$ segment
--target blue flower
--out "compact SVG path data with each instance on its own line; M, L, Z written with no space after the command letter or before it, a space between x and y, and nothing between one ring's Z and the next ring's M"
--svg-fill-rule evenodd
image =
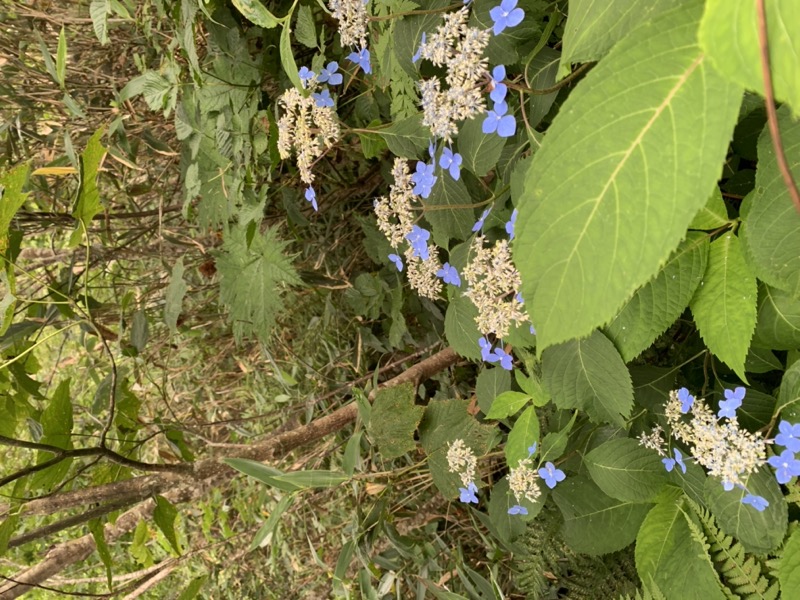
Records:
M340 85L343 81L343 75L337 72L339 67L337 61L330 61L327 66L321 70L318 80L321 83L328 83L331 85Z
M668 458L663 458L662 461L668 473L672 471L676 464L680 467L681 471L685 474L687 469L685 464L681 452L677 448L673 448L674 459Z
M435 164L428 164L422 161L418 161L416 167L416 172L412 176L412 180L415 185L413 189L413 193L424 198L428 198L435 183L437 178L433 173L435 168Z
M725 491L729 491L733 490L734 486L733 482L723 480L722 482L723 488Z
M796 452L800 451L800 424L793 425L787 421L782 420L779 425L779 429L780 433L775 437L775 443L786 448L792 452Z
M519 304L524 305L524 302L521 292L517 292L516 296L515 294L515 299Z
M478 489L474 482L470 482L467 488L459 488L460 492L460 501L466 503L473 503L478 504L478 499L476 493Z
M422 45L426 44L426 33L424 32L423 31L421 39L420 44L416 52L412 57L412 62L415 63L420 59L421 55Z
M528 448L529 458L536 452L538 446L538 442L534 442L533 445Z
M514 232L516 220L518 215L518 210L515 208L512 212L510 219L505 225L505 229L509 236L509 240L513 240L515 236L515 232Z
M547 461L545 467L538 470L540 477L545 480L546 485L551 489L555 487L557 483L563 481L566 477L563 471L555 467L554 463Z
M485 220L491 211L491 207L484 210L480 217L478 221L473 225L472 232L476 232L480 230L484 227Z
M413 255L419 257L423 260L428 260L429 256L427 242L430 237L430 232L416 225L414 225L411 232L405 236L413 250Z
M687 414L693 405L695 398L689 392L687 388L683 387L678 390L678 398L681 403L681 414Z
M315 190L311 187L308 187L305 191L305 199L312 204L312 206L315 211L318 211L318 207Z
M778 483L783 484L788 483L792 477L800 476L800 460L796 459L794 453L787 449L782 452L779 456L777 455L770 457L767 461L776 471L775 475Z
M516 505L508 509L508 514L513 515L526 515L528 514L528 510L524 507L520 505Z
M358 52L352 52L347 56L348 60L357 64L363 69L366 74L371 74L372 71L370 63L370 53L367 48L363 48Z
M436 148L433 140L429 141L429 145L428 152L431 159L435 157Z
M489 111L485 119L482 124L482 130L484 134L489 134L497 132L499 136L504 138L513 136L516 130L516 122L513 115L507 115L508 107L506 102L496 103L493 110Z
M535 335L536 335L536 330L534 326L532 325L530 325L530 334Z
M512 356L504 351L502 347L498 346L494 351L495 361L499 361L502 368L509 371L513 369L512 360Z
M462 156L458 153L453 153L449 147L445 147L439 160L439 166L443 169L449 170L450 175L454 180L458 180L460 177L460 167L462 163Z
M484 337L480 337L479 340L479 345L481 349L481 355L483 360L487 362L497 362L498 358L493 355L492 350L492 343Z
M752 494L748 494L742 498L741 503L746 505L750 505L760 512L762 512L769 506L769 502L764 498L760 496L756 496Z
M495 7L490 10L490 16L494 23L493 31L494 35L499 35L506 27L513 27L519 24L524 17L524 11L520 8L516 8L517 0L502 0L500 6Z
M725 390L724 393L726 400L719 402L718 418L726 417L729 419L735 418L737 409L742 405L742 401L745 395L745 388L741 387L737 387L734 391L729 390Z
M320 93L313 93L312 96L315 100L315 102L318 107L334 107L334 102L330 95L330 91L326 88Z
M304 66L299 69L298 75L304 88L305 88L308 81L314 78L315 73L306 67Z
M492 90L490 94L491 100L496 103L500 103L504 101L507 94L507 85L501 82L506 78L506 70L504 65L498 65L492 70L491 83Z
M439 277L446 283L459 287L461 286L461 280L459 275L455 267L451 266L447 261L442 267L442 268L437 271L436 276Z
M399 272L402 272L404 267L402 260L402 259L399 255L395 254L389 254L388 256L389 260L395 264Z

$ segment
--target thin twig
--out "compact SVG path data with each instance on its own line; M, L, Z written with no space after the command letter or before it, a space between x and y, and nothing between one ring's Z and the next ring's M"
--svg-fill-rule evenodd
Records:
M765 91L765 100L770 134L779 170L797 211L800 212L800 192L793 178L784 150L779 129L774 94L770 63L765 5L764 0L756 0L757 18L761 65Z

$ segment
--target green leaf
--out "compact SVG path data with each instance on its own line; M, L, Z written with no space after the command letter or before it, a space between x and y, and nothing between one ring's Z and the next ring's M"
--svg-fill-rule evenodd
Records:
M480 360L481 352L478 343L481 334L478 330L475 320L478 314L477 309L471 300L460 291L456 289L451 294L448 292L450 299L445 316L445 335L450 346L461 356L475 360Z
M800 421L800 361L796 361L784 372L778 394L778 404L776 408L776 414L781 414L781 417L792 422Z
M276 481L294 485L301 489L316 488L327 488L336 487L350 480L350 476L340 472L325 470L304 470L281 474L275 477Z
M193 600L199 593L207 581L208 579L208 575L202 575L192 579L177 599L178 600Z
M60 382L47 406L42 413L41 423L44 434L40 442L64 449L72 448L71 434L73 427L73 410L70 398L70 386L71 380L68 378ZM48 458L53 456L48 453L41 453Z
M486 419L503 419L515 414L531 401L531 397L527 394L513 391L508 391L497 396L491 404L491 408L486 415Z
M761 64L756 2L730 2L726 0L708 0L699 33L699 40L704 52L708 55L716 70L739 85L765 96L763 74ZM766 24L773 88L776 100L789 103L793 108L795 116L800 116L800 43L793 33L800 21L800 7L792 0L783 2L766 2Z
M167 499L160 495L155 496L156 507L153 514L154 521L166 538L177 555L181 556L181 550L175 529L175 522L178 514L176 509Z
M666 472L658 454L639 445L638 441L630 438L617 438L604 443L587 454L585 460L590 474L595 483L610 497L633 502L646 502L654 499L666 483Z
M575 552L597 555L611 553L626 547L636 539L637 532L651 505L647 504L639 504L613 499L606 495L590 480L584 477L568 477L565 481L558 484L552 493L554 499L564 518L564 539Z
M380 449L381 455L385 460L391 460L415 449L416 445L414 438L415 431L424 411L424 407L415 405L415 388L410 382L398 386L380 389L377 393L373 404L373 408L367 430L373 442Z
M297 285L301 283L292 264L284 253L287 243L279 239L275 229L269 229L255 235L248 249L246 242L246 230L241 227L233 227L225 238L222 251L217 257L216 263L220 280L220 299L230 312L234 335L239 343L245 336L253 334L263 340L269 336L277 314L283 307L281 292L289 285Z
M73 217L81 222L83 227L79 226L70 238L70 247L76 247L83 237L84 230L88 230L92 219L101 209L100 196L96 181L99 168L106 154L106 150L100 141L104 134L104 128L100 127L90 138L84 151L81 156L81 180L78 195L78 200L72 213Z
M27 181L30 163L26 162L18 165L0 177L0 248L5 249L7 244L5 239L8 233L8 229L14 216L27 199L29 193L22 193L22 189Z
M479 118L468 119L462 126L457 137L457 148L463 159L463 167L480 177L486 176L496 165L507 140L495 134L484 134L482 130L483 119ZM449 174L442 170L440 177L449 178Z
M109 589L112 589L112 573L113 559L109 548L105 538L105 533L103 524L100 519L91 519L88 523L88 527L94 540L96 548L103 564L104 565Z
M784 547L783 552L778 564L778 578L780 582L781 590L784 598L800 597L800 530L796 529L789 538Z
M567 342L547 349L542 356L543 382L558 408L578 408L585 411L594 422L606 422L624 426L633 404L633 391L629 373L613 344L600 331L595 331L589 338Z
M419 63L415 65L411 60L420 44L423 32L432 33L442 22L442 16L438 14L426 14L424 15L412 15L404 17L395 25L391 42L397 62L406 73L416 79L419 77L417 70ZM428 0L423 8L431 10L448 6L451 3L447 0ZM427 146L428 132L426 134L425 148Z
M706 504L717 520L720 527L724 532L737 538L748 552L761 554L772 550L780 544L786 532L788 524L788 509L780 486L777 482L771 469L765 466L744 480L743 484L748 491L737 488L731 491L725 491L719 479L707 477L704 491ZM761 496L767 500L769 505L762 513L751 506L742 504L741 499L748 493Z
M623 2L600 2L596 0L570 0L569 11L563 37L563 54L559 71L562 76L570 72L571 63L595 61L601 58L619 41L640 24L654 17L675 4L670 0L630 0Z
M431 223L433 240L439 247L448 248L450 239L465 240L472 234L471 230L474 223L474 212L469 199L469 193L463 180L453 180L448 173L440 173L428 199L419 199L423 206L426 219Z
M788 292L762 284L759 288L758 312L755 333L753 339L753 345L758 347L779 350L792 350L800 348L800 298L794 298Z
M453 399L434 402L427 406L419 429L420 440L428 458L428 464L434 483L445 498L452 499L459 495L458 489L462 484L458 475L449 471L446 455L449 444L460 438L479 457L486 454L494 430L493 426L478 423L467 411L469 401Z
M254 24L266 29L272 28L278 25L284 19L278 19L258 0L232 0L233 4L242 15ZM288 27L289 18L287 18L285 27Z
M745 362L745 371L758 374L776 370L783 370L783 365L771 351L766 349L755 347L751 347L748 352ZM758 326L757 324L756 334L754 338L754 346L758 338ZM800 342L797 346L800 347Z
M352 476L359 461L360 453L360 447L362 436L362 431L357 431L349 439L345 448L342 463L342 467L345 474L349 476Z
M700 333L710 351L734 370L742 380L746 381L744 363L756 323L757 283L744 261L738 237L729 232L711 243L706 271L702 281L690 303L691 310Z
M298 41L307 47L312 48L317 48L317 39L315 25L311 8L306 5L301 5L298 10L298 14L295 33Z
M689 226L690 229L701 230L713 230L728 225L730 222L727 215L727 211L719 187L715 187L705 206L697 213Z
M766 126L758 140L758 165L755 190L746 196L741 205L742 228L740 233L746 254L754 269L756 275L771 286L785 290L795 297L800 297L800 215L792 202L779 170L768 128ZM795 181L800 180L800 121L792 120L788 107L783 105L778 111L778 123L787 160Z
M521 370L515 370L515 379L520 388L529 396L534 406L541 407L547 405L550 400L549 394L544 390L538 377L534 374L528 377L523 374Z
M249 459L228 458L223 460L223 462L233 468L265 484L287 492L293 492L304 488L302 486L293 482L279 479L284 473L277 469Z
M586 334L609 322L638 287L647 283L684 237L688 224L705 203L718 178L741 102L741 90L712 71L694 40L702 8L701 0L692 0L641 27L622 41L580 82L559 111L534 158L526 180L525 193L518 203L517 239L514 246L514 259L523 280L522 292L537 332L537 350Z
M8 544L19 523L19 512L15 511L4 519L0 525L0 556L4 556L8 550Z
M108 15L110 12L110 0L92 0L90 4L89 11L95 35L103 46L109 42L108 33Z
M652 344L683 312L689 303L706 270L709 243L707 234L690 232L687 238L670 257L654 279L638 290L609 325L604 328L604 332L616 346L625 362L631 361Z
M388 127L376 131L385 141L391 153L399 157L410 159L421 158L428 147L430 134L429 130L422 125L422 115L418 114L395 122Z
M177 321L182 309L182 302L188 288L183 279L185 270L183 264L183 257L180 257L173 267L169 284L166 291L164 314L164 321L172 334L177 333Z
M291 10L283 23L283 27L280 38L279 46L281 63L284 71L295 88L302 91L304 88L300 79L298 68L295 61L291 45Z
M511 389L511 378L509 372L499 367L484 368L478 376L476 382L476 394L478 405L484 414L491 412L491 408L496 398Z
M575 410L568 424L562 429L556 432L551 432L544 436L540 449L540 462L553 461L561 456L566 449L569 438L569 434L575 422L578 412Z
M507 511L518 503L510 491L507 476L503 478L492 486L488 507L488 516L495 527L496 533L501 540L506 543L511 543L521 535L526 529L525 521L517 515L509 515ZM541 501L539 509L545 504Z
M139 353L143 352L149 336L149 328L147 318L143 310L137 310L133 316L131 328L131 343Z
M62 25L59 35L56 60L56 76L57 82L63 90L65 83L66 64L67 52L67 44L64 26Z
M562 52L544 46L526 66L525 72L527 80L530 84L531 89L538 90L549 89L555 85ZM549 112L559 92L555 92L545 95L539 94L531 95L529 101L530 106L527 126L534 129Z
M670 497L655 506L647 515L636 539L635 557L637 571L642 581L653 581L664 593L667 598L702 598L710 600L723 600L725 597L720 589L717 576L705 546L705 537L702 541L697 538L701 529L694 516L687 513L683 506L683 501Z
M520 460L527 458L529 455L528 449L534 442L539 443L540 427L537 415L533 406L529 406L517 419L508 435L505 451L506 462L510 465L516 466Z

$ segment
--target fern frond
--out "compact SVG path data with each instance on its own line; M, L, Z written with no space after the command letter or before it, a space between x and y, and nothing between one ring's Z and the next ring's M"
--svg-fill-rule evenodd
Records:
M634 596L630 596L629 594L619 597L619 600L666 600L666 598L659 588L651 578L650 584L643 586L642 590L637 590Z
M745 600L774 600L780 596L779 582L773 578L769 578L763 573L762 564L756 557L746 555L743 547L731 536L721 531L711 513L688 498L687 502L699 519L706 537L710 543L708 548L711 559L722 582L733 594L732 598L741 598Z

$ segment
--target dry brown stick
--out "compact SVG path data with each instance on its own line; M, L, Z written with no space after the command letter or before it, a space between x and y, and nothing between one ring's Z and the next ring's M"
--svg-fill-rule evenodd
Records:
M756 0L758 33L760 50L761 66L765 91L765 101L768 119L768 124L773 147L780 173L788 190L796 209L800 212L800 192L793 178L783 147L778 122L771 71L767 31L767 24L764 0Z
M80 538L56 545L49 551L42 562L9 578L11 580L0 586L0 600L11 600L42 584L49 578L69 566L86 559L96 548L93 535L87 534ZM263 460L273 458L280 453L285 453L337 431L355 419L358 413L357 403L353 402L318 420L255 445L236 457ZM215 458L200 461L195 470L196 480L188 485L174 486L163 495L172 503L186 502L202 496L206 489L222 485L235 475L235 471ZM393 387L408 382L416 384L457 363L458 356L451 348L447 348L414 365L396 377L384 383L380 388ZM137 526L139 521L150 517L155 507L154 500L150 499L122 514L113 525L105 525L105 539L111 543ZM167 477L180 478L175 474L165 474L152 477ZM374 391L370 396L371 401L375 396Z

